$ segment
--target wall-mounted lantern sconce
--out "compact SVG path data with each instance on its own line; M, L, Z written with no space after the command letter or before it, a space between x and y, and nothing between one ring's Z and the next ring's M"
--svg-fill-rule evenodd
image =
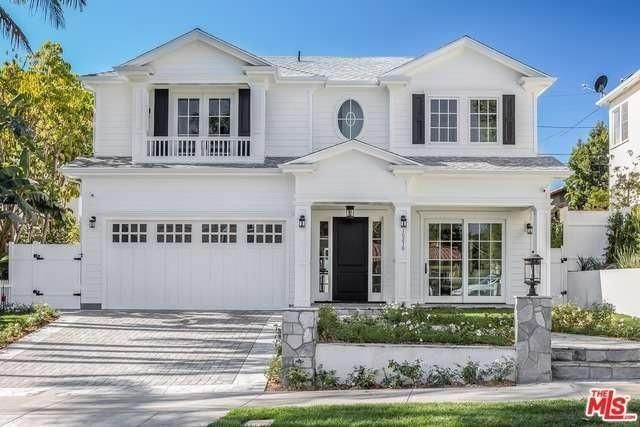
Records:
M346 217L349 218L353 218L354 216L354 211L355 209L353 205L348 205L345 207L346 211Z
M96 218L95 216L91 216L89 220L89 228L91 229L95 229L96 225Z
M300 215L298 221L299 228L305 228L306 224L306 219L305 215Z
M526 232L528 235L532 235L533 233L533 227L531 223L527 223L526 226Z
M406 229L407 227L407 219L406 215L401 215L400 218L400 226L402 229Z

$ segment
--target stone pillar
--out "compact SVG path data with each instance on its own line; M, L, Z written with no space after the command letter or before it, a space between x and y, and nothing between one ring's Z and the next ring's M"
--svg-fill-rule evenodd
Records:
M552 302L551 297L544 296L530 297L516 297L515 316L517 379L517 384L550 382L552 378L551 367L551 312Z
M412 222L411 213L411 206L406 204L394 204L394 218L392 226L394 231L395 240L394 257L395 262L394 287L394 301L397 303L410 303L411 297L411 291L410 287L411 277L410 254L410 242ZM401 229L401 217L406 216L407 225L406 229Z
M295 365L296 361L301 360L301 367L307 371L311 376L315 375L315 354L317 335L317 308L292 308L285 311L283 315L282 330L282 353L283 383L286 383L286 373L288 368Z

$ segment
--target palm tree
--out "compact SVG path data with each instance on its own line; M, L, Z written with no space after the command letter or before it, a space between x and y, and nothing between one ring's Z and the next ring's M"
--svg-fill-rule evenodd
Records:
M42 14L45 20L49 21L54 28L64 28L65 25L63 7L69 7L73 9L82 10L86 5L86 0L8 0L9 2L23 6L27 6L32 14ZM23 48L31 52L31 47L27 38L23 31L6 10L4 7L0 6L0 31L5 38L9 38L11 45L18 48Z

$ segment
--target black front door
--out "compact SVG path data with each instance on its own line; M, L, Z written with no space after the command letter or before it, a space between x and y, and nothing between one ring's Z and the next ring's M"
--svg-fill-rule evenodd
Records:
M368 218L360 217L355 218L333 217L333 301L364 302L368 301Z

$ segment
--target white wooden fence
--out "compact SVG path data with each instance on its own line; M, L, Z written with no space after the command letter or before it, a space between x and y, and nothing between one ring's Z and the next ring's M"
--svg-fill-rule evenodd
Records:
M608 242L606 236L608 220L610 213L606 211L565 211L561 215L564 236L562 248L555 248L551 250L551 294L554 304L569 302L572 297L567 295L568 290L567 281L568 272L577 271L577 257L595 257L602 258Z
M46 303L58 309L79 309L81 297L81 258L80 245L32 244L12 244L9 248L9 274L10 302L20 304Z

